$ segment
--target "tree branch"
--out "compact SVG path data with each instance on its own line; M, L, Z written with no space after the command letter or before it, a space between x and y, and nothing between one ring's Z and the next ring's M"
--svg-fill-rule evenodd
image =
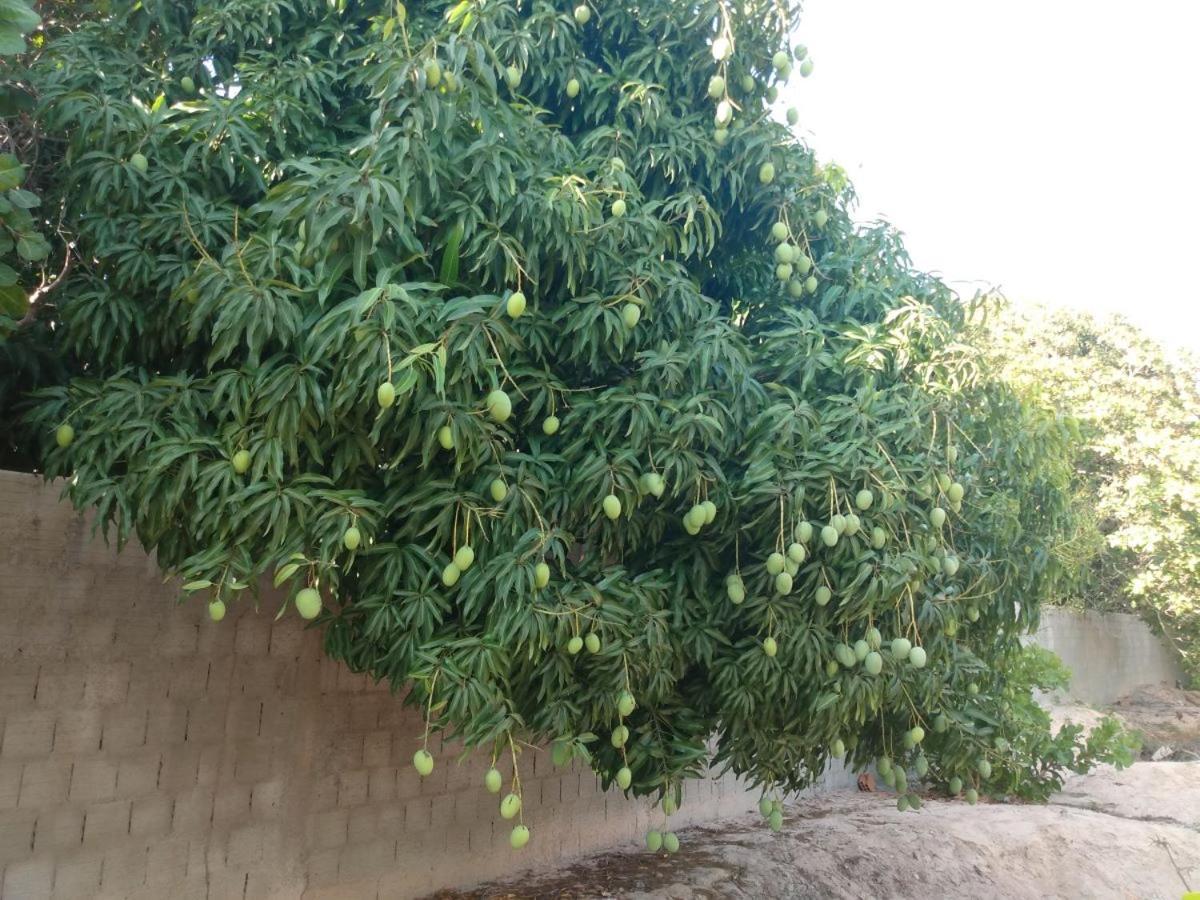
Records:
M71 266L71 246L68 242L65 248L63 265L57 277L48 282L43 276L40 284L30 295L28 309L17 325L18 329L32 324L36 319L39 310L44 303L47 295L62 283Z

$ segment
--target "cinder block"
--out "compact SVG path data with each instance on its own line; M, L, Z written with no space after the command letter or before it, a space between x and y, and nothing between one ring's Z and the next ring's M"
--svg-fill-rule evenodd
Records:
M226 713L226 704L213 698L211 693L206 695L207 699L200 700L189 707L186 737L187 743L199 746L221 740L225 733Z
M81 659L96 659L98 655L112 652L114 641L116 623L108 616L83 616L73 623L70 637L72 654Z
M187 871L189 846L187 839L177 838L150 841L148 847L146 884L150 886L169 885L173 888L180 882ZM173 889L170 896L174 897Z
M271 740L261 740L242 742L237 747L234 754L234 780L245 783L254 783L264 781L269 777L272 767L277 762Z
M263 712L263 701L256 697L235 697L229 701L224 719L225 732L230 737L242 740L252 739L258 736L260 732Z
M449 828L454 821L455 807L453 796L447 794L431 799L431 828L440 831Z
M363 757L363 763L367 768L385 766L391 764L391 755L392 735L390 731L375 731L364 736Z
M392 836L379 832L379 818L380 808L365 806L354 809L349 819L349 825L346 843L350 845L369 842Z
M266 826L259 824L251 824L234 829L230 834L227 841L226 856L227 865L238 867L249 867L258 862L262 859L264 850L264 836L263 831Z
M145 709L118 708L106 711L103 720L101 742L101 749L107 753L116 753L120 754L135 750L145 745L147 729L147 717Z
M128 691L130 672L130 663L126 661L119 661L89 666L85 674L84 706L103 706L116 704L125 700Z
M35 834L35 852L40 853L45 852L58 853L57 859L65 855L63 851L75 851L81 846L83 829L83 811L75 807L61 807L48 811L39 811Z
M330 753L331 761L336 769L351 768L357 768L362 767L364 739L362 735L349 731L339 731L334 736Z
M148 849L144 844L115 848L105 852L103 866L102 887L105 895L124 896L143 886L146 880Z
M289 659L294 659L300 655L304 646L306 635L304 630L298 627L290 620L272 623L269 639L269 652L273 657Z
M215 797L212 789L198 787L176 796L172 824L172 833L179 835L207 835L213 818Z
M118 772L116 790L117 795L126 798L134 798L153 792L157 786L162 760L160 753L143 751L129 758L122 759L118 765Z
M99 891L102 871L103 855L99 853L75 854L60 858L55 867L53 897L57 900L77 900L96 896Z
M19 632L21 640L21 651L25 657L45 662L65 660L70 623L68 618L55 612L39 612L36 608L28 617L23 617L19 624Z
M394 869L381 875L380 884L380 896L387 897L421 896L432 891L435 885L434 878L434 868L437 862L430 846L424 835L409 835L398 842L396 864Z
M297 697L290 694L286 696L269 697L264 707L259 733L265 738L277 740L289 738L305 725L301 718L307 711L302 709Z
M388 802L396 798L396 769L389 768L378 768L370 770L368 774L368 797L371 803Z
M494 795L484 793L478 789L466 789L447 796L447 802L453 804L453 821L461 825L469 825L474 823L482 816L490 816L495 813L498 801Z
M0 758L0 811L16 807L18 801L21 781L24 764L18 761L5 761Z
M227 784L220 787L216 794L212 819L214 827L223 828L242 822L249 816L251 787L246 785Z
M456 749L452 752L444 752L445 763L447 776L447 790L454 792L472 785L476 787L482 784L484 775L487 769L486 764L480 765L474 756L459 763L458 758L460 751Z
M366 843L350 844L343 848L339 864L339 880L345 881L356 880L372 876L376 877L394 865L396 857L396 840L377 840Z
M197 760L196 781L198 785L208 787L216 787L226 761L226 749L222 743L210 743L200 747Z
M59 709L76 706L83 700L84 674L82 668L69 663L64 665L43 665L39 672L35 692L34 702L39 709Z
M376 697L368 694L359 694L350 698L349 706L350 710L350 728L356 732L370 732L378 729L380 702Z
M141 838L164 838L171 830L175 802L173 798L165 795L152 795L133 801L130 829L131 836Z
M269 650L271 627L271 618L264 615L247 615L241 617L236 624L234 648L236 655L254 658L260 658L266 656Z
M36 812L28 810L12 810L0 812L0 867L11 862L24 859L32 852L36 818Z
M115 797L117 770L117 765L102 759L86 759L75 763L73 767L69 795L72 802L81 803L110 800Z
M318 675L319 689L322 694L336 694L339 690L338 685L344 665L338 661L325 657L320 662L318 666Z
M157 747L176 744L184 741L187 730L188 709L182 702L163 700L150 706L147 711L147 729L146 742L148 746Z
M262 818L275 814L280 807L282 801L284 786L284 780L280 778L274 780L261 782L253 786L251 796L251 811L254 816Z
M398 799L409 799L421 796L421 778L412 765L410 759L400 762L397 772L397 778L396 795Z
M32 759L42 757L50 753L54 738L56 714L54 710L33 711L14 713L6 717L3 742L0 746L0 755L7 760Z
M91 848L107 847L122 841L129 835L131 802L123 799L104 803L92 804L85 809L83 839L84 845Z
M208 689L209 676L213 663L207 658L188 658L174 661L170 668L167 681L167 698L175 702L196 700L204 696Z
M309 815L308 820L308 843L315 849L324 849L339 848L347 842L348 836L349 810L343 809Z
M4 661L3 666L4 677L0 679L0 716L10 712L27 710L33 702L38 682L40 667L36 662ZM0 636L0 643L9 638ZM0 660L4 653L0 650Z
M158 789L173 794L188 791L197 785L197 774L200 751L195 747L176 747L163 754L161 769L158 774L157 785Z
M26 762L22 775L18 807L34 809L43 809L66 801L71 777L71 763L42 760Z
M199 640L199 626L197 622L182 615L172 615L166 617L158 637L158 652L164 656L174 659L194 655L197 651Z
M100 744L102 728L102 714L99 708L88 709L76 708L68 710L64 710L57 723L54 738L54 752L57 757L72 758L98 752Z
M317 778L312 783L310 789L310 805L312 810L317 811L332 809L337 806L337 800L339 783L337 774L328 774Z
M397 838L404 833L405 811L403 804L391 803L378 810L376 827L377 835L381 837L388 837Z
M146 654L152 654L158 649L160 632L163 621L162 617L134 609L127 614L117 618L115 633L115 644Z
M405 804L405 833L422 832L427 832L431 826L432 802L429 798L415 798Z
M338 807L344 807L361 805L366 802L368 786L368 773L364 770L343 771L339 773L338 796Z
M306 882L309 888L326 886L336 884L338 880L338 866L340 855L340 849L326 849L307 854L307 858L302 860L306 873Z
M3 897L24 900L50 900L51 896L54 876L54 861L48 857L11 862L4 871Z

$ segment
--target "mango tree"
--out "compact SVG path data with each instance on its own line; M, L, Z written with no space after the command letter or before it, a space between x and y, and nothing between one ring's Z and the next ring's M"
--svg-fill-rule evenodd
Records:
M727 768L763 789L763 815L778 830L781 794L809 785L836 756L858 769L875 764L907 808L921 802L909 775L950 791L1045 794L1065 766L1084 767L1110 745L1058 735L1024 705L1032 678L1009 678L1039 603L1066 575L1054 548L1070 527L1066 426L990 376L970 344L976 309L910 264L894 230L853 224L851 186L771 113L784 81L815 72L798 33L796 2L482 2L150 0L109 10L49 46L36 71L41 123L61 152L57 189L80 258L48 314L75 376L37 395L25 425L73 500L124 540L134 535L217 621L270 578L285 598L278 612L314 620L332 657L403 689L428 721L412 761L423 776L438 766L426 739L437 728L492 756L486 783L522 847L521 747L548 740L557 763L584 759L609 785L677 808L684 779ZM678 847L668 823L649 834L650 849Z

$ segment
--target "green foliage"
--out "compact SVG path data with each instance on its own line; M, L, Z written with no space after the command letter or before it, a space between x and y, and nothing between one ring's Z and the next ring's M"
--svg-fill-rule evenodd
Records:
M30 115L36 103L26 71L46 41L46 24L25 0L0 0L0 465L25 468L33 465L29 444L16 432L17 401L37 386L62 382L67 371L51 330L51 317L37 317L48 292L55 286L66 251L62 246L52 254L53 227L47 220L37 175L42 148L35 123ZM66 27L86 12L84 3L57 3L47 0L38 6L56 27Z
M1091 510L1090 579L1076 598L1090 608L1139 611L1175 643L1194 682L1200 678L1200 413L1200 362L1183 352L1172 353L1123 318L1100 319L1085 313L1020 308L996 319L993 338L996 351L1015 380L1036 387L1045 399L1076 420L1082 446L1077 466L1081 508Z
M1087 734L1081 725L1065 724L1053 734L1050 716L1034 693L1067 689L1071 675L1054 653L1032 644L1015 648L1004 662L1005 683L998 691L982 690L972 700L983 714L975 723L995 720L995 726L983 725L978 733L992 742L988 756L993 758L993 780L982 789L996 795L1012 794L1027 799L1042 801L1061 788L1066 772L1084 773L1097 764L1110 763L1119 769L1133 764L1139 748L1139 740L1126 731L1118 719L1107 715ZM957 775L968 785L974 780L972 771L958 768L940 771L939 775L947 781ZM996 760L1002 762L1002 768L996 770Z
M409 692L434 727L517 758L518 741L555 739L556 755L585 757L605 779L675 800L681 780L716 763L771 789L798 789L820 775L834 746L860 766L883 754L954 772L987 752L997 784L1034 790L1055 776L991 741L1024 726L998 701L1020 634L1036 623L1038 601L1067 576L1057 549L1072 530L1066 425L991 377L973 346L978 309L910 265L894 230L852 225L848 183L768 115L767 93L791 66L772 61L795 24L796 4L748 0L731 19L725 4L603 3L586 16L550 3L359 4L229 0L143 4L104 16L52 42L36 71L43 125L64 150L57 190L85 260L58 294L56 339L80 361L77 378L40 394L26 423L51 475L70 475L69 496L123 540L135 533L196 602L247 602L265 575L324 630L329 654ZM915 647L902 658L866 655L900 635ZM788 554L785 580L765 568L771 553ZM719 73L732 97L710 98L710 79ZM74 427L74 441L54 441L62 422Z
M0 56L8 56L22 53L26 48L25 37L40 25L40 18L28 0L0 0Z

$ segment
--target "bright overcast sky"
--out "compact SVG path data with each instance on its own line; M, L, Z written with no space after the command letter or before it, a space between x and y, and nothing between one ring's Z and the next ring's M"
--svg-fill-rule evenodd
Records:
M783 101L801 110L801 129L822 160L835 160L848 171L860 196L859 219L885 217L901 229L917 266L939 272L961 293L971 294L977 286L997 285L1010 297L1124 313L1157 336L1200 350L1200 149L1200 3L1195 0L1004 0L807 0L798 36L809 47L816 71L808 80L795 75Z

